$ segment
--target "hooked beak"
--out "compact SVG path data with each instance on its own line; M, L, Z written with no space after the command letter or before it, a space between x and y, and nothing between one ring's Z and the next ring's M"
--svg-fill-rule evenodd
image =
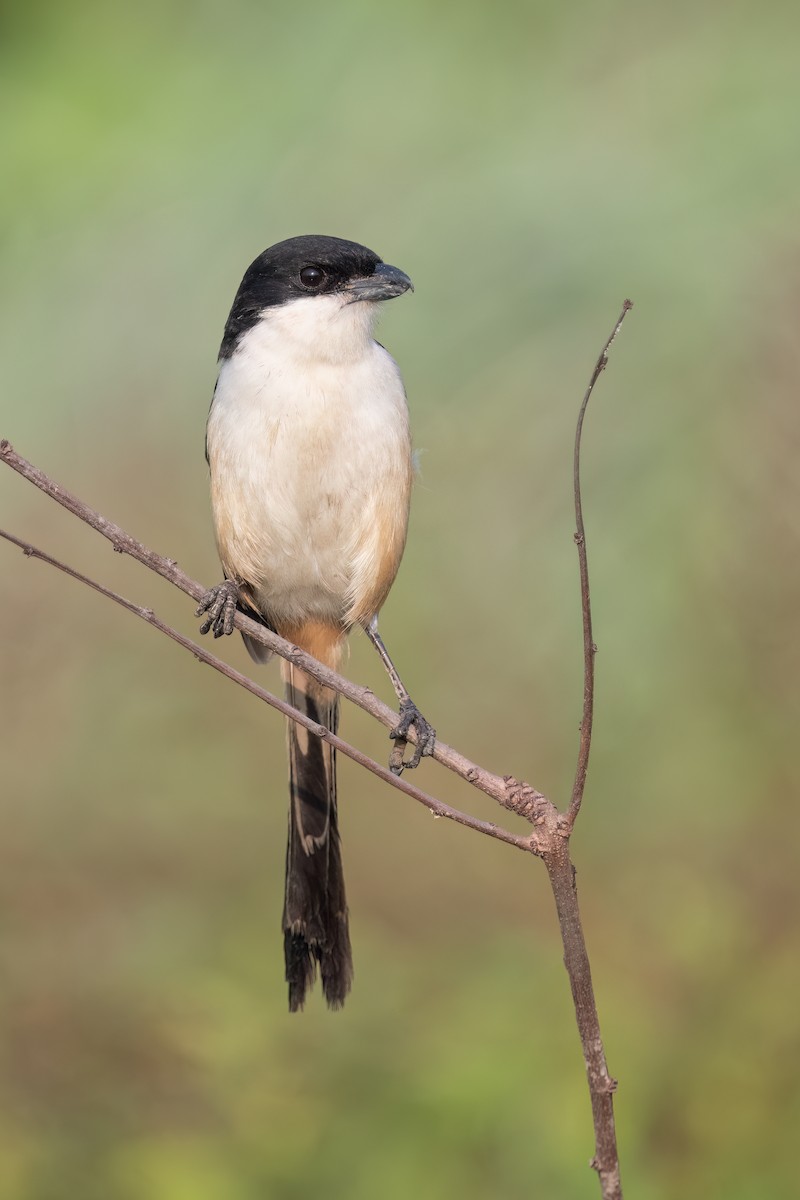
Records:
M379 302L393 298L413 289L412 281L405 273L393 266L380 262L375 268L373 275L352 280L343 288L349 298L348 303L363 301Z

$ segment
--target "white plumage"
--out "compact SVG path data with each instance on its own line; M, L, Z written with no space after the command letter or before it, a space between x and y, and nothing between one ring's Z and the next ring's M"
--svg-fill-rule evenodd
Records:
M215 527L220 558L229 577L246 582L260 611L278 627L315 619L341 626L368 622L383 602L396 573L405 541L412 474L408 411L401 376L392 356L371 337L378 305L366 302L348 302L342 296L314 296L270 309L241 338L233 354L222 363L207 428Z

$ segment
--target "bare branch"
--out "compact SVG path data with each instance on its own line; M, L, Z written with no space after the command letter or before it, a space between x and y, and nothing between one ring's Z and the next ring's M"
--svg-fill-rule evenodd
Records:
M395 774L286 702L262 688L250 679L161 621L151 609L141 607L10 533L0 529L0 536L20 548L27 557L32 557L52 566L111 600L149 624L192 653L197 660L213 668L290 719L301 725L383 780L425 806L437 817L442 817L529 852L538 853L538 849L530 835L523 837L462 812L431 796Z
M182 572L175 560L163 557L136 540L119 526L101 515L16 452L6 439L0 442L0 459L50 497L109 540L116 552L125 553L164 578L198 602L208 589ZM355 704L390 730L397 724L397 714L375 696L371 690L354 684L246 615L237 611L234 626ZM476 764L437 738L433 758L508 809L531 819L531 805L549 803L536 790L509 777L501 777ZM415 741L413 729L408 740Z
M613 1096L618 1084L608 1071L601 1034L588 956L579 910L574 868L569 858L568 842L566 838L560 850L545 855L545 861L556 905L564 950L564 962L568 973L577 1023L582 1045L591 1101L595 1138L595 1155L591 1164L599 1176L603 1200L622 1200L622 1194L614 1117Z
M594 693L594 656L586 544L580 492L580 449L585 412L596 382L608 362L608 352L632 303L627 300L596 364L579 413L574 447L575 537L579 558L584 644L584 691L580 741L575 780L568 810L562 814L539 791L512 777L493 775L438 739L433 758L509 810L524 816L535 828L525 838L451 808L385 768L159 620L150 609L141 608L10 534L0 534L28 554L58 568L134 613L236 683L320 737L394 787L426 806L431 812L543 858L554 895L591 1098L596 1149L592 1164L600 1179L603 1200L621 1200L622 1195L614 1125L613 1096L616 1085L607 1068L569 849L570 837L582 802L591 745ZM207 589L184 574L174 560L160 557L47 477L43 472L17 454L7 441L0 441L0 459L108 539L116 551L126 553L199 601ZM396 714L368 689L356 686L244 614L237 611L234 626L362 708L389 729L395 725Z
M573 827L582 803L592 739L594 696L594 662L596 647L593 640L586 540L582 509L580 478L580 450L585 413L597 380L607 364L609 351L619 332L627 312L633 307L632 302L626 298L619 317L596 363L578 415L574 447L573 474L576 523L575 541L578 549L583 623L584 673L583 707L577 768L569 807L565 816L569 829Z

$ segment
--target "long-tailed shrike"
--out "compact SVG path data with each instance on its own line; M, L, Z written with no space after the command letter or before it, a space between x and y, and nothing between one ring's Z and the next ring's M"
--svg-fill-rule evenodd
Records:
M300 236L277 244L260 255L247 270L235 298L222 339L219 374L207 424L207 449L216 540L226 580L208 592L197 613L206 615L200 632L231 633L237 604L332 669L338 665L346 636L355 625L363 628L381 656L401 703L393 767L414 766L433 750L435 734L411 701L378 634L377 617L396 575L406 539L413 468L407 404L401 376L392 356L371 336L381 303L412 289L410 278L362 245L329 236ZM335 752L325 743L290 720L288 731L290 805L283 928L290 1011L300 1009L319 966L325 998L332 1009L343 1005L353 973L336 806ZM299 669L282 662L287 699L312 719L336 731L339 697ZM402 748L413 725L417 741L411 761L402 764ZM259 663L270 657L264 646L244 636L249 653Z

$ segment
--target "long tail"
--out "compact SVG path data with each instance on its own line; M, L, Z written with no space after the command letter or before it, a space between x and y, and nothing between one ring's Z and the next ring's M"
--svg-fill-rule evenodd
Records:
M290 720L288 727L288 745L290 798L285 900L283 920L286 979L289 986L289 1007L292 1012L300 1010L319 967L324 995L330 1008L337 1009L343 1004L352 983L353 969L340 842L337 818L335 749ZM338 697L291 664L283 664L287 700L314 721L336 733L338 721Z

